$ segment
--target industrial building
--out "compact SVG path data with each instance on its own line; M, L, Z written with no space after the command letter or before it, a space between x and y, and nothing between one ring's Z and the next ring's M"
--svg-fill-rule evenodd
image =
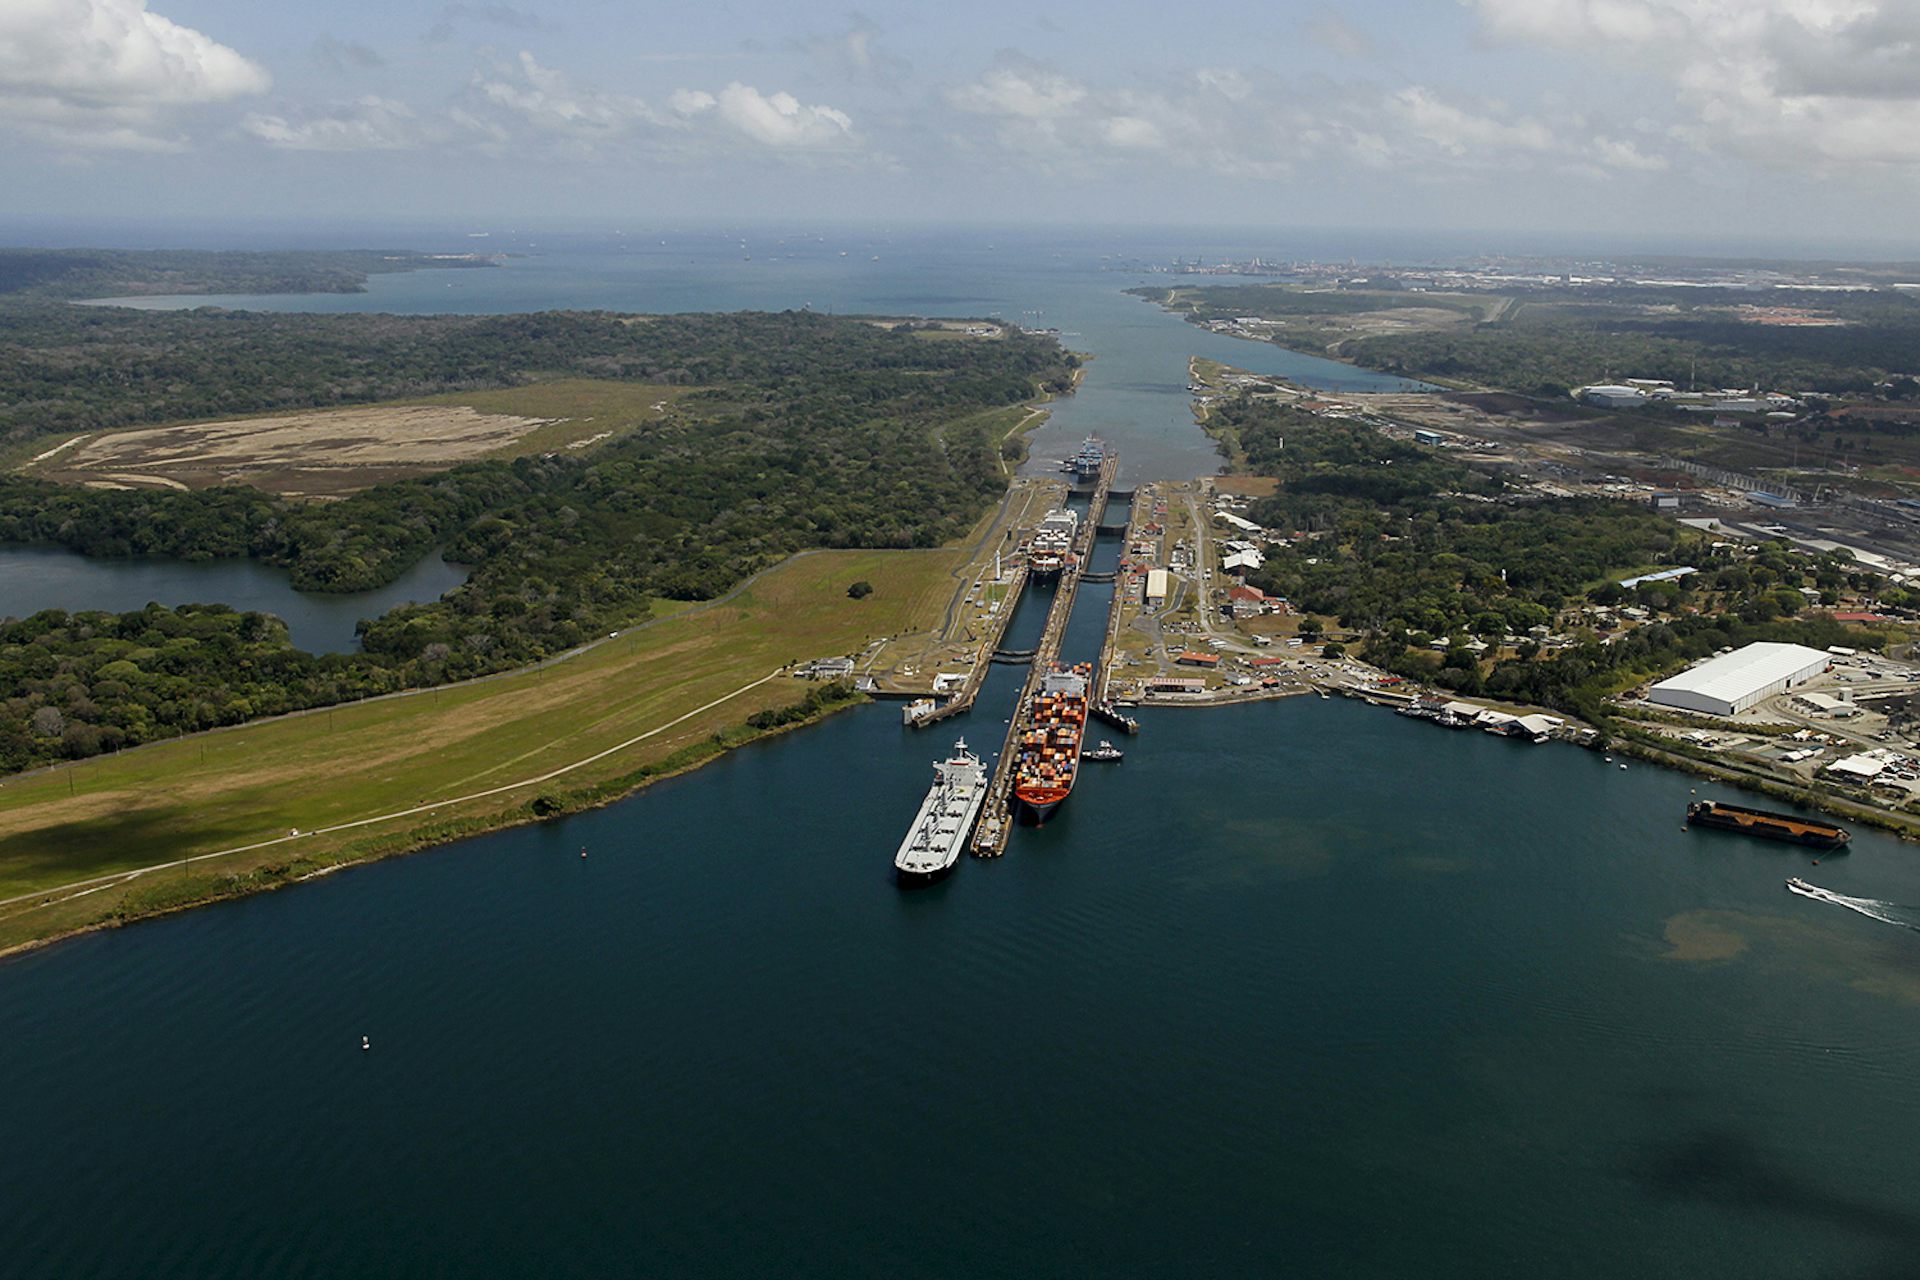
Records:
M1262 527L1254 522L1228 511L1214 511L1214 519L1244 532L1253 533L1263 533Z
M1612 409L1623 409L1639 407L1647 402L1647 394L1638 387L1627 385L1596 385L1584 388L1577 392L1578 398L1600 407Z
M1676 581L1695 574L1699 571L1691 566L1684 566L1619 580L1619 585L1627 589L1633 589L1643 585L1668 581Z
M1711 658L1682 673L1651 686L1647 700L1655 704L1725 716L1736 715L1768 697L1811 680L1827 670L1832 655L1801 645L1758 641L1733 652Z

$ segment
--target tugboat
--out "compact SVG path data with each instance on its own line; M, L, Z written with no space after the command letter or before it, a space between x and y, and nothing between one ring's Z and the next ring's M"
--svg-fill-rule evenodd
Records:
M1084 758L1090 761L1107 762L1118 762L1122 760L1125 753L1108 740L1102 739L1096 748L1083 752Z

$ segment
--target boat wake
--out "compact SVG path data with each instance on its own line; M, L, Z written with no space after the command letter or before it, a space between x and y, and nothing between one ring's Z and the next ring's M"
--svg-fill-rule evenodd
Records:
M1843 895L1794 877L1787 881L1787 887L1791 892L1810 899L1840 906L1878 921L1920 933L1920 911L1881 900Z

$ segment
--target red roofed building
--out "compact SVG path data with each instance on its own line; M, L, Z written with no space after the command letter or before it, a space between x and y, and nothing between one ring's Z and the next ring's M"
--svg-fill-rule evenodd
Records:
M1847 623L1885 623L1895 621L1892 617L1871 612L1858 611L1836 612L1831 615L1836 622Z
M1175 660L1178 664L1211 668L1219 666L1220 657L1216 654L1193 651L1184 651L1177 656Z

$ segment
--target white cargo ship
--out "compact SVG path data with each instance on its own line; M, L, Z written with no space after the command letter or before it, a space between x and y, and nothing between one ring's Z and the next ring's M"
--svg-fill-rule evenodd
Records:
M948 873L961 855L985 800L988 780L984 762L968 750L962 738L949 758L934 764L936 779L896 855L895 864L901 882L912 884L932 882Z
M1037 529L1031 545L1029 561L1030 572L1038 579L1056 578L1072 565L1074 558L1072 549L1078 525L1078 514L1070 509L1060 508L1048 512Z

